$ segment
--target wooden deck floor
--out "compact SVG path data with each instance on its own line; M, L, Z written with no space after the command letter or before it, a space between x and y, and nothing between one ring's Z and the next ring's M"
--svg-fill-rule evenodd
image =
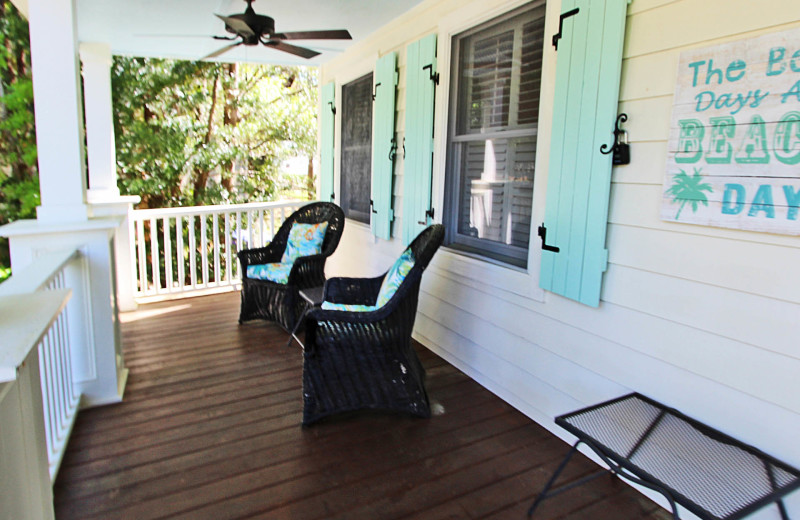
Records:
M287 333L275 325L261 322L238 326L238 292L148 305L123 318L124 351L130 374L124 403L84 411L80 414L54 490L57 519L223 519L246 518L283 519L523 519L531 502L569 447L423 347L418 350L427 369L429 396L444 412L428 420L389 415L359 415L301 428L301 354L298 347L286 348ZM665 512L618 481L605 477L545 502L534 517L541 520L665 519ZM575 479L595 469L588 461L573 460L564 478Z

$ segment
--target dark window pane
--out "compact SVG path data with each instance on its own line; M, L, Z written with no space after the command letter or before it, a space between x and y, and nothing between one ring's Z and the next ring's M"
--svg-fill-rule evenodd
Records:
M372 97L372 73L342 87L341 183L341 205L347 217L366 223L370 223L371 165Z

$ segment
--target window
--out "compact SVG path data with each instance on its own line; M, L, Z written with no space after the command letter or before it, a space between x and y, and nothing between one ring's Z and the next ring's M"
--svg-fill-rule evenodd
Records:
M450 247L474 253L516 266L526 267L531 221L545 9L543 4L515 12L453 37L453 64L446 182L445 221Z
M341 204L346 217L369 224L370 218L372 127L372 73L342 86L341 175Z

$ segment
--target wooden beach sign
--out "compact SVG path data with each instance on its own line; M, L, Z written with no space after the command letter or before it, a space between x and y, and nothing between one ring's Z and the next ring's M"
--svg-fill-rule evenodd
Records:
M800 235L800 46L800 29L762 36L681 53L673 107L661 215L662 219L677 222L795 235Z

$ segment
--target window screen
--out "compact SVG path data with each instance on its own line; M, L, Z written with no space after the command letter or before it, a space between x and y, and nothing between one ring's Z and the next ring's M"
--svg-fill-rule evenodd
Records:
M342 86L341 175L341 204L346 217L369 224L370 218L372 127L372 73Z

